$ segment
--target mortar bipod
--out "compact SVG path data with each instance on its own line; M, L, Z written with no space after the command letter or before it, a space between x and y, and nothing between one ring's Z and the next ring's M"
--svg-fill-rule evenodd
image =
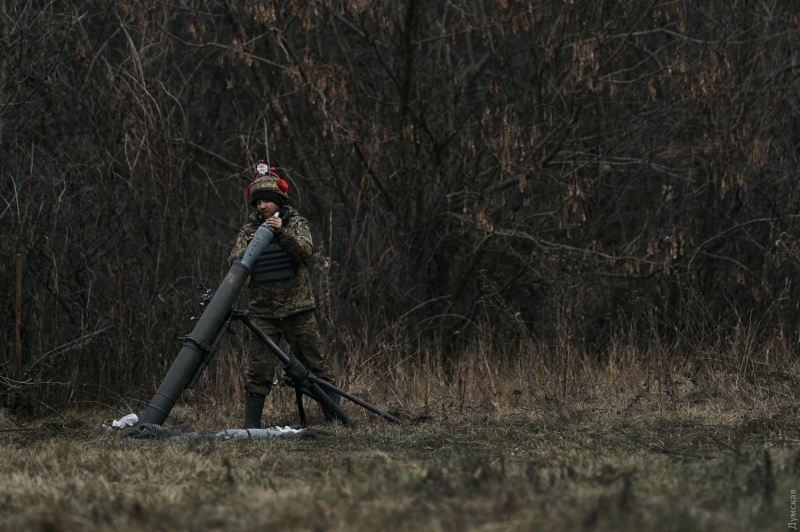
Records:
M307 370L297 358L287 356L253 321L254 316L252 312L233 309L230 319L242 321L265 346L279 358L287 379L287 384L296 389L300 393L307 395L322 405L335 413L344 425L353 426L352 422L340 406L335 403L321 388L330 390L393 423L401 424L400 420L366 402L319 378L313 373ZM299 412L303 422L305 417L300 395L298 395Z
M273 386L288 387L286 386L293 388L295 392L296 402L301 427L306 427L307 425L304 406L302 401L304 394L302 390L295 386L294 382L287 378L281 378L273 381Z

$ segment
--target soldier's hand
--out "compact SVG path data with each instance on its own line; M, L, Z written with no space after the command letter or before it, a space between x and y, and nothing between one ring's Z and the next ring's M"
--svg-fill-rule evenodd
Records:
M255 232L251 232L246 238L246 242L248 243L253 239Z
M276 234L280 233L282 228L282 221L280 217L274 216L275 217L270 217L265 220L266 224L273 229Z

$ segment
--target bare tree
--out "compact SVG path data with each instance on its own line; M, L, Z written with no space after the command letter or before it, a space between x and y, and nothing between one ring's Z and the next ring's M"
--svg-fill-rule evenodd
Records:
M12 3L0 3L0 281L3 323L14 324L15 255L23 255L23 376L11 372L16 332L8 325L0 375L5 390L49 403L146 396L174 352L175 338L193 311L193 290L199 279L212 286L225 270L224 257L245 214L243 192L255 161L266 155L290 183L292 200L311 221L319 253L320 302L341 331L326 331L332 343L356 336L367 351L385 342L448 338L457 329L464 340L443 342L455 357L478 323L491 323L502 338L510 315L547 346L566 339L574 349L599 356L620 330L648 326L690 350L706 336L695 326L741 328L753 323L797 346L796 226L798 197L798 9L784 2L548 1L366 3L320 0L302 2L185 0L159 4L142 0ZM493 312L487 286L505 311Z

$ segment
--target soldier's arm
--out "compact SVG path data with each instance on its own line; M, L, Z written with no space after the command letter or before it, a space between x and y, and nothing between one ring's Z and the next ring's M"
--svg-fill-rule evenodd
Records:
M293 260L297 262L302 262L308 259L313 253L313 244L307 220L301 217L295 217L289 224L285 225L277 236L278 242L283 250L290 255Z

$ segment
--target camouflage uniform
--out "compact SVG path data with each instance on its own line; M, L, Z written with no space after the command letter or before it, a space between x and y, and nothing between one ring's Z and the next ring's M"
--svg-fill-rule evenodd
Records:
M278 246L290 256L295 274L288 280L258 283L251 278L249 290L250 309L256 316L255 322L276 344L288 343L294 355L311 371L322 379L335 384L333 375L327 365L314 314L315 304L307 267L304 263L313 253L313 244L307 220L299 215L293 207L285 206L281 210L282 229L276 236ZM270 393L278 359L250 334L249 352L250 357L246 386L247 392L266 395ZM243 256L248 243L247 239L263 221L259 212L250 214L249 221L241 229L229 258L230 262Z

